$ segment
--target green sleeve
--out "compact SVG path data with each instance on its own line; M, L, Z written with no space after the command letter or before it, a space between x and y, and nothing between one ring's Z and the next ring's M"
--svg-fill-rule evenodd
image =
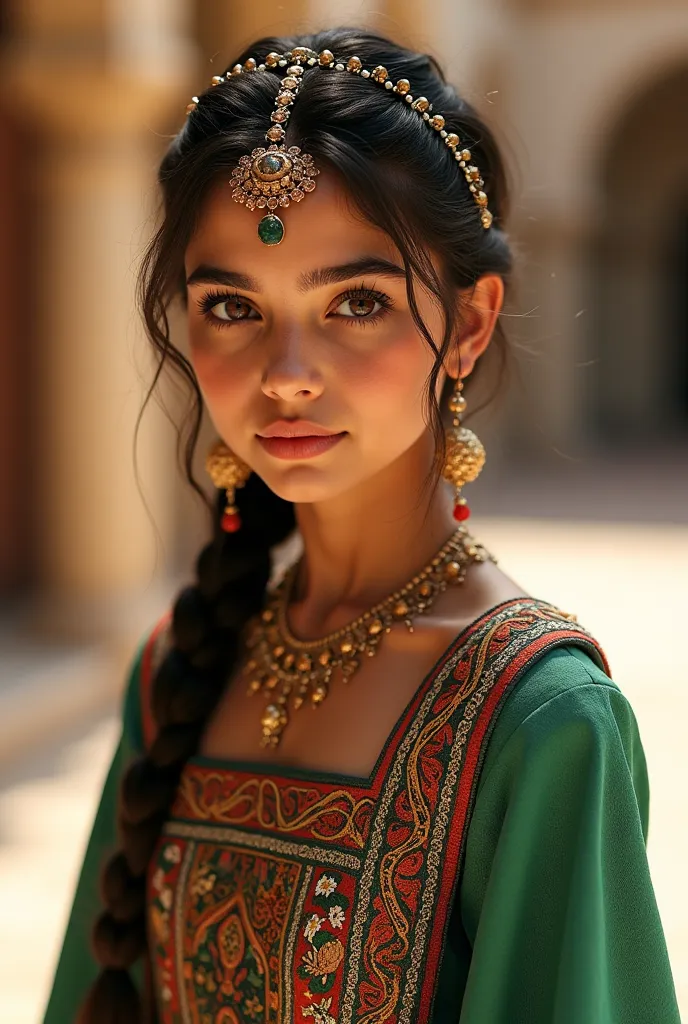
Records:
M581 649L569 647L549 652L506 700L489 744L467 838L465 867L457 906L463 939L470 951L462 1005L455 1017L462 1024L670 1024L680 1024L673 979L646 856L649 812L649 787L645 758L634 713L621 691Z
M130 668L123 704L121 735L108 772L82 865L46 1012L43 1024L71 1024L75 1021L79 1005L100 970L91 953L90 940L91 928L102 907L99 895L99 878L101 867L118 845L116 833L116 801L120 778L130 761L142 751L143 743L139 696L139 674L145 639L141 643ZM135 973L137 984L141 984L142 978L140 969Z

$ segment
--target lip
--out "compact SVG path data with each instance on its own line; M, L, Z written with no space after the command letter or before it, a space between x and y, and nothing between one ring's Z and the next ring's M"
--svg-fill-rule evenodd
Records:
M311 421L301 419L289 420L282 419L274 422L259 432L258 436L262 438L278 437L285 438L324 436L336 436L337 433Z
M313 458L329 450L335 446L346 436L346 431L335 434L330 433L315 435L269 436L256 435L259 442L268 453L277 458L287 460L300 460Z

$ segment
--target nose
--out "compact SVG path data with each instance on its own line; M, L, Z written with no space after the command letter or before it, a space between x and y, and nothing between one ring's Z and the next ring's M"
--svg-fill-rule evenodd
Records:
M262 392L270 398L287 402L295 400L313 400L321 395L323 390L322 378L315 368L305 362L296 346L291 345L289 349L281 352L264 371L261 383Z

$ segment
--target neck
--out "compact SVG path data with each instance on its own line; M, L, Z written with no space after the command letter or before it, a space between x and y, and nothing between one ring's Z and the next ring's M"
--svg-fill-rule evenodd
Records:
M345 494L324 502L296 505L296 516L305 549L290 612L290 622L295 633L305 638L321 636L341 627L405 584L428 563L457 527L452 515L451 493L443 483L433 489L426 483L433 456L432 441L427 432L410 450L380 473Z

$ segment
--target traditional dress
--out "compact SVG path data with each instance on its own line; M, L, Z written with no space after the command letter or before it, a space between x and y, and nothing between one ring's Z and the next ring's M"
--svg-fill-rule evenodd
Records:
M369 779L292 768L275 770L256 762L193 757L187 764L148 872L149 962L134 971L141 985L152 984L161 1024L352 1024L680 1024L670 965L646 858L649 797L646 764L633 710L611 677L605 655L594 638L571 617L543 600L524 598L502 602L462 631L425 679L401 714ZM141 644L126 692L122 736L107 778L79 883L44 1024L69 1024L97 970L87 939L99 908L97 872L115 845L115 795L128 759L144 750L155 734L148 697L151 677L170 640L168 615Z

